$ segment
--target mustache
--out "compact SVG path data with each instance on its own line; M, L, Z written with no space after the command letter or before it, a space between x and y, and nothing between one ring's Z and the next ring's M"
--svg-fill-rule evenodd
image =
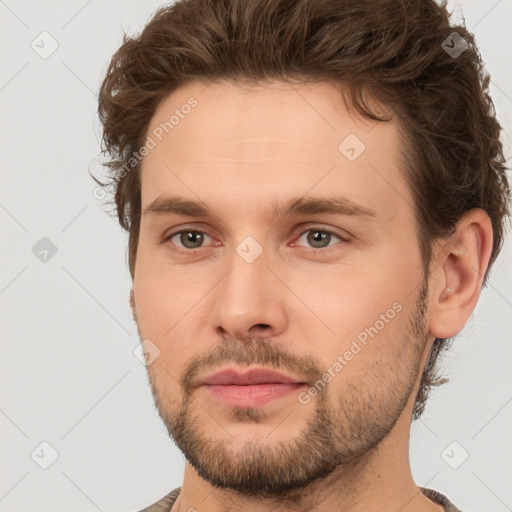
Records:
M318 359L311 355L299 356L290 352L288 348L268 338L254 337L241 340L232 338L225 339L208 353L194 359L187 364L180 377L180 384L185 395L189 394L197 387L198 375L206 370L215 368L227 363L234 363L240 365L258 365L280 371L287 370L291 373L309 377L313 383L320 379L325 371L322 367Z

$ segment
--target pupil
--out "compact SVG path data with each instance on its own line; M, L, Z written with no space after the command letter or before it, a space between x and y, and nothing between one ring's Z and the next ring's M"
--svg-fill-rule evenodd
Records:
M196 247L198 243L200 244L202 240L202 234L195 232L187 232L182 234L182 242L185 247L192 247L192 248ZM186 236L185 240L183 240L183 235L185 234Z
M314 231L310 233L309 242L314 246L318 246L319 243L323 247L322 242L328 241L328 239L330 235L327 233L318 231Z

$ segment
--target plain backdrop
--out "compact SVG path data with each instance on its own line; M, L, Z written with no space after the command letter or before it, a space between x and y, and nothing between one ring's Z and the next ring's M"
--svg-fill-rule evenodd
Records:
M127 236L108 213L88 173L100 171L95 159L99 151L100 127L96 116L97 92L110 57L122 42L123 29L131 34L138 31L162 2L154 0L78 0L58 1L0 0L1 66L0 70L1 176L0 199L1 244L0 298L2 311L1 332L1 453L0 508L1 512L138 511L181 484L185 459L171 441L154 407L144 365L136 358L138 338L128 301L131 282L126 259ZM442 491L465 512L503 512L512 510L512 242L508 239L473 316L441 366L452 382L432 392L424 418L412 425L411 460L416 483ZM512 1L465 0L449 4L458 20L464 14L468 28L474 32L492 81L491 91L504 133L507 155L511 156L512 73L510 64Z

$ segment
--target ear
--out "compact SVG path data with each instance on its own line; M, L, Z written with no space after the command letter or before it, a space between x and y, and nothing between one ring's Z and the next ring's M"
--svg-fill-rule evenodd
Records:
M438 251L432 264L435 269L431 275L432 283L430 298L430 334L438 338L448 338L460 332L476 307L483 281L489 262L492 250L493 240L492 224L487 213L480 209L473 209L464 213L457 223L454 232Z

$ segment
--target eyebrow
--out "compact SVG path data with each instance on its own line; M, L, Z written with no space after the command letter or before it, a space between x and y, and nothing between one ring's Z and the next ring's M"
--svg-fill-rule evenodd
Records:
M374 219L378 217L377 213L373 210L342 197L302 197L300 198L293 198L284 203L273 203L267 211L267 215L270 219L303 214L332 214L344 216L354 216L369 219ZM194 217L206 217L217 216L212 209L203 203L176 196L163 196L155 199L148 206L142 210L142 215L176 215Z

